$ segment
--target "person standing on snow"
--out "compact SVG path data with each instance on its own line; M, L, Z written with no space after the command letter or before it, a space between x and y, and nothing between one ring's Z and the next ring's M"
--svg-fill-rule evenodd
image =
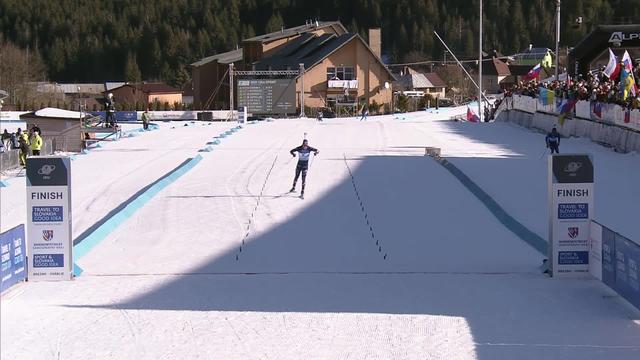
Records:
M545 140L547 147L547 148L551 149L551 154L555 153L559 153L560 135L557 131L558 130L554 127L551 132L547 134Z
M302 145L290 150L290 153L294 158L297 151L299 157L295 172L295 176L292 187L290 192L295 192L295 187L300 174L302 174L302 181L301 198L303 198L305 189L307 169L308 169L310 153L313 152L316 157L320 151L308 145L308 140L304 139Z
M143 113L141 119L142 119L143 127L144 130L148 130L150 121L149 109L147 108Z
M33 155L35 156L39 156L43 143L43 141L38 131L33 131L33 133L30 139L30 147Z

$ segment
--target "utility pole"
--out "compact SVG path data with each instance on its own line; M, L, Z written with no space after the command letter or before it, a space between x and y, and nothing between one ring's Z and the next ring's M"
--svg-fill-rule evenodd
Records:
M481 0L479 2L479 80L478 85L479 94L477 99L478 103L478 116L481 123L483 115L482 110L482 100L483 96L482 87L482 68L483 58L482 54L483 20L483 1Z
M235 118L234 113L234 81L233 77L234 69L234 64L230 62L229 67L229 76L230 96L230 103L229 101L230 107L230 121L234 121Z
M561 0L556 0L556 38L555 61L555 80L559 82L559 53L560 31L560 12Z
M300 107L301 105L300 113L300 117L304 117L305 116L304 105L304 74L305 70L304 67L304 63L300 63L299 65L299 69L301 88Z

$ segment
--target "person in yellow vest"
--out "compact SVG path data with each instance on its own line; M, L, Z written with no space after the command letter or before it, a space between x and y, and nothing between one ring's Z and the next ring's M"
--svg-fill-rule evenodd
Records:
M43 141L38 131L34 131L30 142L30 147L33 155L36 156L40 155L40 153L43 143Z
M28 155L29 147L29 141L28 134L26 130L23 132L19 127L16 133L16 134L18 138L18 143L20 163L23 167L26 167L26 159Z

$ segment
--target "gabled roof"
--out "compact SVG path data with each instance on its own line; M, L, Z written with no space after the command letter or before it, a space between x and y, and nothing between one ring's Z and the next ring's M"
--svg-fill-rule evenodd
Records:
M198 67L209 63L213 61L216 61L221 64L228 64L240 61L243 59L243 50L242 48L234 50L228 52L217 54L212 56L206 57L190 65L194 67Z
M294 36L324 28L333 26L339 28L345 33L347 32L346 28L338 21L331 21L329 22L312 22L308 24L303 25L285 29L262 35L257 36L243 40L243 42L259 42L264 43L269 42L280 39Z
M299 64L303 64L306 70L310 69L354 39L361 42L394 79L394 76L371 49L365 41L358 34L347 33L342 35L328 34L318 35L311 33L306 33L284 45L270 56L257 61L254 65L256 70L294 70L299 68Z

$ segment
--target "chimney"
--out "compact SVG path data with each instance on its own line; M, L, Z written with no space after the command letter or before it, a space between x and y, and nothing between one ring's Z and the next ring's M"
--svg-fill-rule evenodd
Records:
M381 56L381 29L379 28L370 28L369 31L369 45L370 47L376 55L380 58Z

